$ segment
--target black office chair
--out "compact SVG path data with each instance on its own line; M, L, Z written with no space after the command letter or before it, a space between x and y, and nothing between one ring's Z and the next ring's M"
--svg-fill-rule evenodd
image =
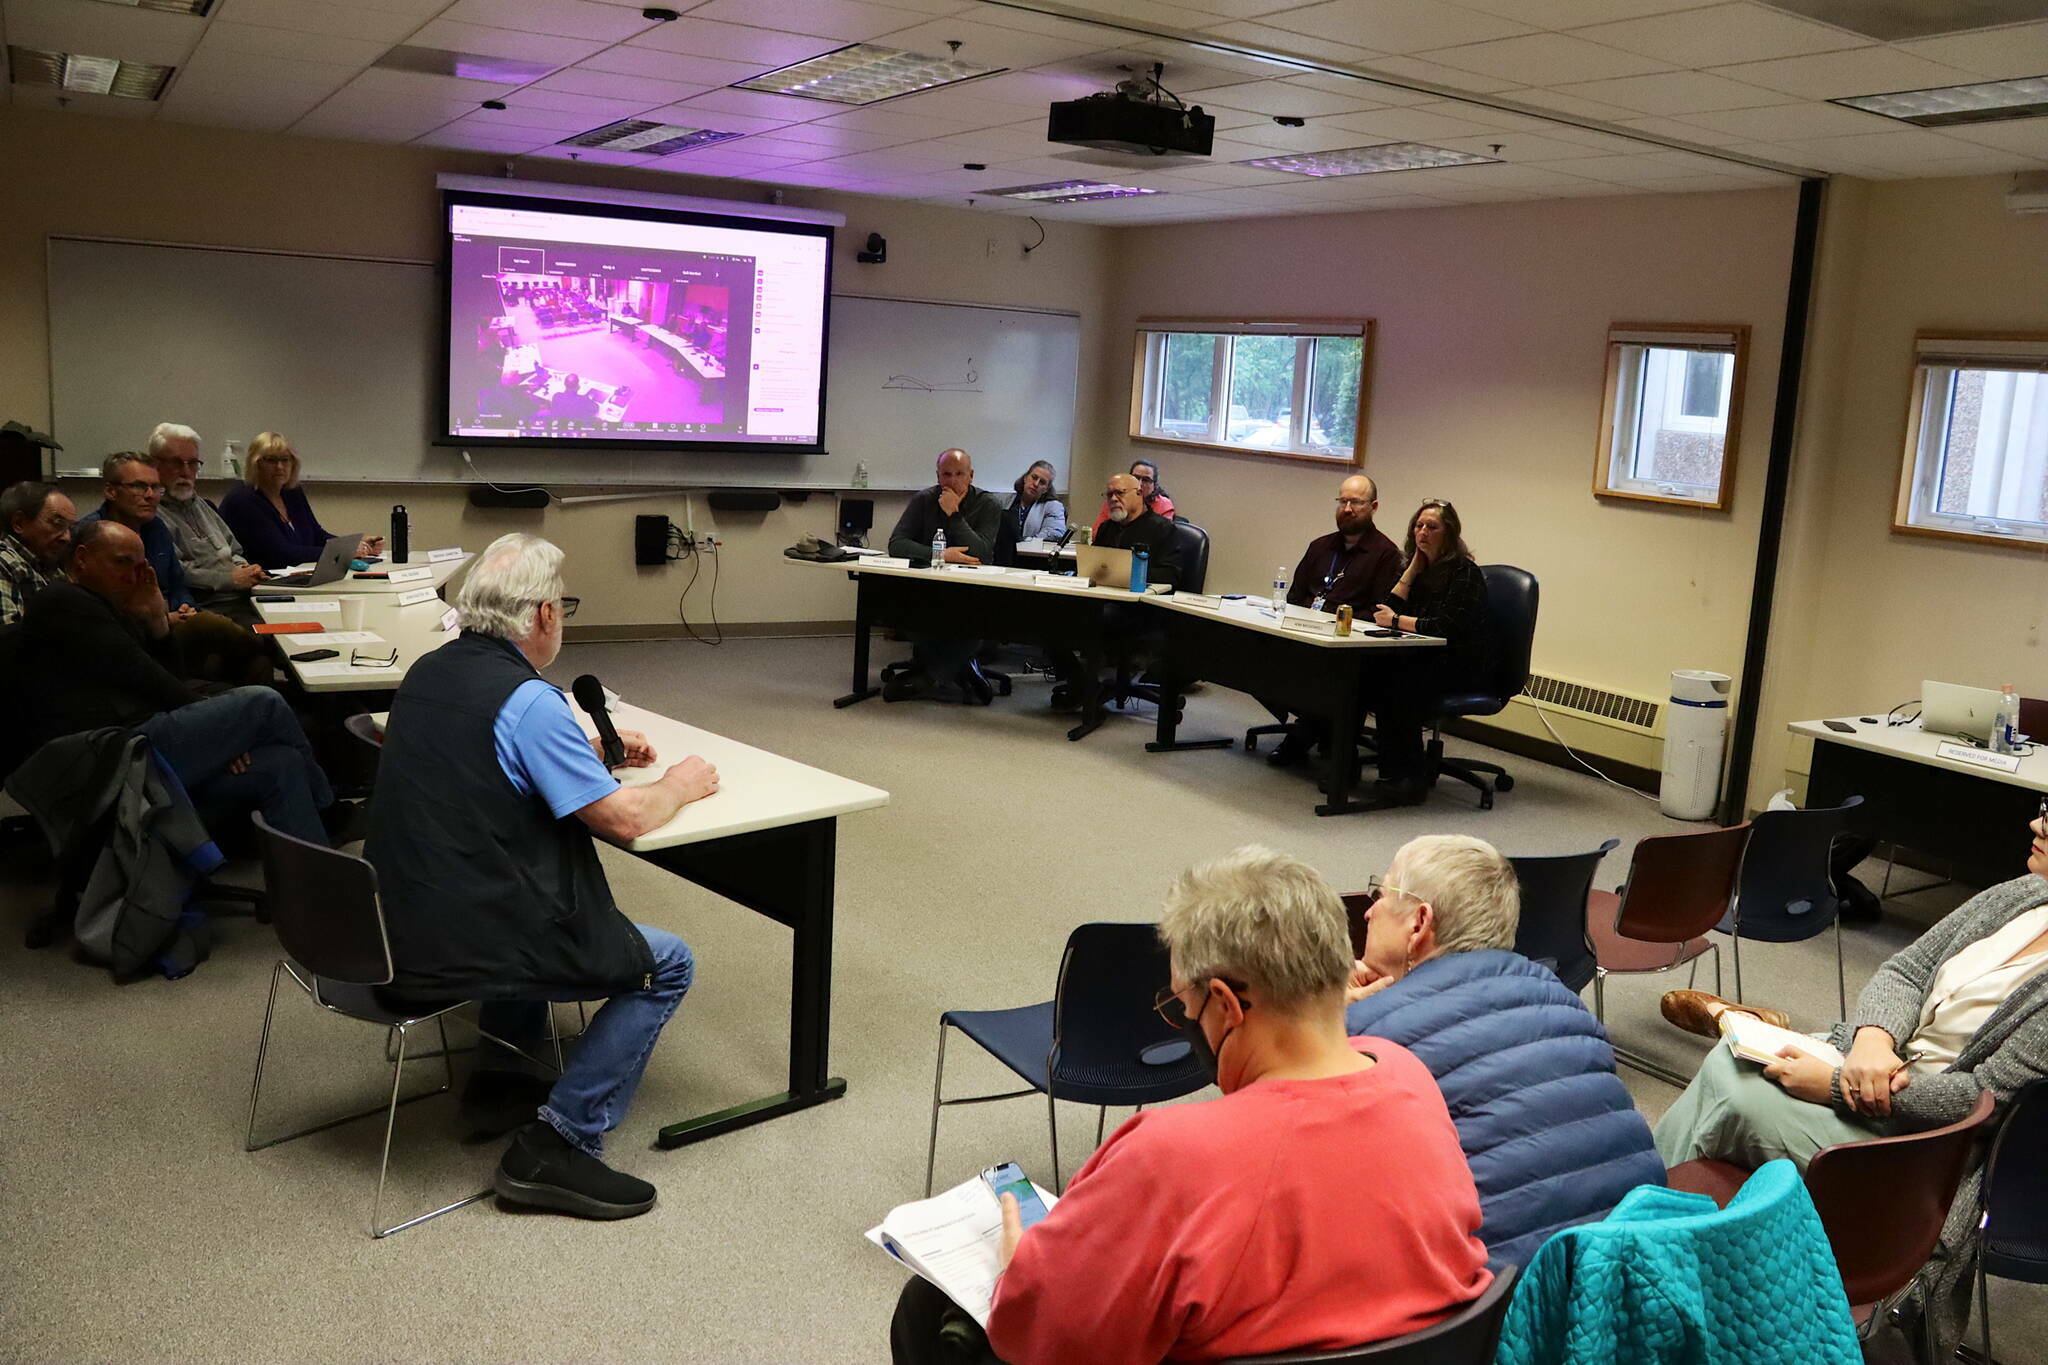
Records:
M1485 1292L1443 1321L1407 1334L1362 1346L1326 1351L1302 1351L1219 1360L1218 1365L1345 1365L1351 1361L1363 1365L1492 1365L1511 1300L1518 1267L1502 1266Z
M1181 564L1176 590L1197 593L1204 591L1210 550L1209 536L1204 528L1176 516L1172 524ZM1133 681L1134 663L1127 657L1118 663L1116 679L1104 692L1104 702L1122 709L1128 700L1143 700L1158 706L1162 699L1162 689L1158 683Z
M1716 928L1732 936L1735 1000L1744 1000L1740 945L1743 940L1782 943L1804 941L1833 928L1837 962L1838 1018L1848 1018L1840 917L1841 902L1831 878L1831 852L1835 840L1843 835L1854 811L1863 804L1862 796L1851 796L1840 806L1798 810L1766 810L1753 817L1735 901Z
M1472 759L1446 759L1440 727L1447 718L1497 715L1527 687L1540 595L1538 580L1526 571L1509 565L1483 565L1493 652L1487 674L1473 689L1441 695L1433 709L1427 761L1432 786L1438 776L1450 776L1479 790L1479 809L1492 809L1495 792L1512 791L1515 778L1498 764Z

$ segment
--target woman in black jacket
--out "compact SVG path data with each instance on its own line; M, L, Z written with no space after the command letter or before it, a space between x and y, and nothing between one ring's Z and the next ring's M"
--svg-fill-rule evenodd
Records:
M1404 651L1383 680L1376 708L1379 745L1379 795L1385 804L1421 804L1428 788L1421 731L1437 696L1475 686L1483 679L1491 646L1485 580L1462 536L1462 525L1455 507L1446 500L1426 500L1411 518L1405 549L1407 568L1373 618L1381 626L1445 639L1445 648Z

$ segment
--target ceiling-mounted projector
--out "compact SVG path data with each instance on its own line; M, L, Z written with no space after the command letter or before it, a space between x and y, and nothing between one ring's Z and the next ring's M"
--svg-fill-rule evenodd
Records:
M1211 153L1215 120L1198 106L1188 106L1159 83L1164 68L1156 63L1149 76L1136 76L1118 83L1114 90L1080 99L1054 103L1049 107L1048 141L1140 156L1207 156Z

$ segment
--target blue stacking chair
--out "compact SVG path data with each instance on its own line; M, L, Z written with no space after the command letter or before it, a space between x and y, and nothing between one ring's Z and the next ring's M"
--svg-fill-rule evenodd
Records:
M1731 935L1735 999L1744 1000L1740 945L1744 939L1775 943L1800 942L1817 936L1833 926L1836 952L1839 1018L1847 1018L1839 901L1830 875L1830 851L1864 798L1852 795L1840 806L1800 810L1764 811L1753 817L1736 897L1716 929Z
M2011 1103L1986 1164L1982 1186L1983 1215L1979 1227L1978 1290L1983 1359L1993 1362L1987 1277L1992 1276L2037 1285L2048 1284L2048 1165L2040 1155L2048 1149L2048 1080L2037 1080L2024 1087Z
M1619 845L1619 839L1608 839L1594 851L1566 855L1509 857L1519 884L1520 913L1514 948L1520 955L1550 967L1570 990L1581 993L1594 979L1598 963L1587 937L1587 911L1598 864Z
M1047 1097L1055 1189L1064 1188L1059 1158L1056 1102L1063 1100L1099 1106L1097 1145L1109 1105L1140 1107L1186 1095L1210 1083L1211 1078L1192 1055L1185 1037L1160 1017L1153 1008L1158 992L1170 983L1169 959L1153 924L1091 923L1073 929L1061 960L1054 999L1034 1005L987 1011L949 1011L941 1015L925 1189L931 1194L940 1108L1041 1094ZM1024 1080L1029 1088L1000 1094L944 1099L942 1085L948 1027L958 1029Z

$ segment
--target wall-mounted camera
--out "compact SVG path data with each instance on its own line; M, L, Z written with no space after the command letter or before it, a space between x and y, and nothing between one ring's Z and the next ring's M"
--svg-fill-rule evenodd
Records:
M856 252L856 261L865 264L880 264L886 261L887 244L885 238L880 234L871 232L866 239L865 248Z

